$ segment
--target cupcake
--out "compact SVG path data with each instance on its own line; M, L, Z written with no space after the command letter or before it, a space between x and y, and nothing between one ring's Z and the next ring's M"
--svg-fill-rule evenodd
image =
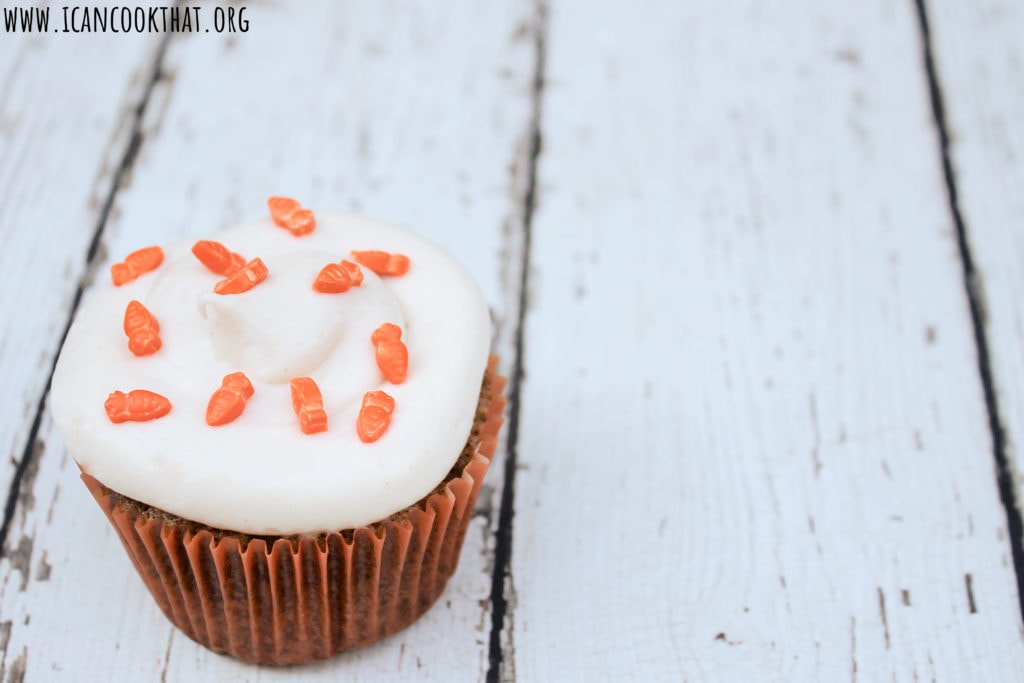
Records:
M481 293L467 272L450 255L409 231L362 217L308 210L288 198L271 198L269 218L167 248L145 247L112 266L110 281L96 286L80 309L65 341L52 381L51 406L55 424L92 494L115 528L134 566L168 619L202 646L249 661L278 664L310 662L374 642L411 624L435 602L455 568L477 494L495 448L504 401L495 357L489 355L491 321Z

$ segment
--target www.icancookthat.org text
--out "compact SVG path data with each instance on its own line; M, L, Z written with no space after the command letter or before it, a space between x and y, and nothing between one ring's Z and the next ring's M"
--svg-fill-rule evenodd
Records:
M247 32L250 26L245 6L212 7L193 6L185 7L169 7L115 6L105 7L84 5L53 7L2 7L2 25L6 33L150 33L179 32L187 33L210 32Z

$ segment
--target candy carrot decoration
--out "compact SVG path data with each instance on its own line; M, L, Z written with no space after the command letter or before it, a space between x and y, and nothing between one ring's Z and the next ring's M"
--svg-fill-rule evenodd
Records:
M242 268L245 264L245 259L240 254L232 252L225 246L219 242L208 240L199 240L192 246L192 252L204 266L214 273L226 276L231 276Z
M365 443L371 443L379 439L388 428L395 405L395 399L383 391L368 391L364 396L356 423L358 437Z
M301 431L306 434L312 434L326 430L328 425L327 415L323 408L323 404L321 392L313 379L309 377L293 378L290 383L293 407L299 419Z
M311 233L315 226L315 219L312 210L302 208L301 204L295 199L284 197L275 196L269 198L267 202L272 218L277 225L288 230L295 236L302 236Z
M377 364L387 380L394 384L401 384L406 378L408 367L408 351L406 346L401 340L402 329L392 323L384 323L372 333L371 340L375 347Z
M361 285L363 281L363 274L358 265L343 259L340 263L330 263L322 269L313 285L313 290L324 293L342 293L353 287Z
M214 293L225 295L242 293L248 291L267 278L268 272L267 268L261 259L257 257L250 261L234 274L216 284L214 288Z
M124 331L128 338L128 347L135 356L144 356L152 354L161 348L162 343L159 334L160 327L158 321L144 305L136 300L131 300L126 308L123 325Z
M220 426L231 422L240 416L245 409L247 400L253 396L254 389L250 381L244 373L236 372L226 375L223 379L221 387L213 393L207 407L206 416L206 423L211 426Z
M135 279L142 274L152 271L161 265L164 257L162 248L158 246L151 246L133 252L126 257L124 262L113 264L110 269L113 282L115 286L120 286Z
M410 263L409 258L402 254L370 250L372 251L351 251L352 255L358 263L370 269L378 275L385 276L398 276L403 275L408 271Z
M146 421L159 418L167 414L171 409L171 402L162 395L147 390L137 389L127 393L116 391L110 394L105 402L104 407L111 422L116 423L122 423L126 421Z

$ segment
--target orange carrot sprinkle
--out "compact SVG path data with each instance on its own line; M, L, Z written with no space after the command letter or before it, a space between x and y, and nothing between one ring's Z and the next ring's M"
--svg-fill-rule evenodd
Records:
M356 261L381 276L398 276L403 275L408 271L410 263L409 258L402 254L374 250L366 251L358 251L352 250L352 254Z
M295 199L284 197L275 196L269 198L267 202L272 218L277 225L288 230L295 236L301 236L311 233L315 226L315 218L311 210L302 208L300 203Z
M395 405L395 399L383 391L368 391L364 396L357 419L357 434L364 443L372 443L379 439L388 428Z
M162 395L144 389L137 389L127 392L116 391L110 394L105 402L104 407L110 421L114 423L121 423L127 421L136 421L141 422L159 418L167 414L171 409L171 402Z
M313 290L324 293L342 293L353 287L361 285L363 281L363 274L358 265L343 259L340 263L330 263L322 269L313 285Z
M236 372L227 375L223 378L221 387L213 393L207 407L206 416L206 423L211 426L219 426L230 423L241 415L245 408L247 400L253 396L254 389L250 381L243 372Z
M128 304L125 311L123 326L124 331L128 338L128 346L131 352L137 356L151 355L161 348L162 344L159 334L160 326L154 315L140 302L132 299Z
M202 264L214 273L226 276L231 276L242 268L245 264L245 258L237 253L232 252L220 242L208 240L199 240L192 246L192 252Z
M236 294L246 292L265 280L268 275L268 269L259 257L253 259L235 273L227 278L218 282L214 288L214 292L221 295Z
M125 258L124 262L113 264L110 269L113 282L115 286L120 286L135 279L142 274L155 270L163 262L164 254L162 248L158 246L151 246L132 252Z
M343 270L345 270L351 281L351 286L360 286L363 282L363 275L362 271L357 264L347 260L342 260L339 264Z
M314 380L309 377L293 378L290 383L293 408L299 419L301 431L306 434L312 434L327 430L328 422L327 415L323 408L322 394Z
M391 323L384 323L372 333L371 340L375 347L377 364L387 380L394 384L401 384L406 378L408 367L408 351L406 346L401 340L402 329Z

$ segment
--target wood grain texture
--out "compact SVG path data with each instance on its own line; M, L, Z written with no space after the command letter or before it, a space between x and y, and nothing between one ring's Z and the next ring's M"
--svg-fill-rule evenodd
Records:
M1019 4L991 1L967 4L936 0L927 3L937 75L944 97L946 120L951 140L949 152L964 230L980 277L977 283L984 315L995 393L1006 439L1005 450L1016 486L1017 501L1024 500L1021 475L1024 470L1024 311L1019 303L1024 292L1024 192L1024 79L1020 76L1024 59L1024 9Z
M69 311L87 264L86 254L119 165L129 143L131 118L145 85L156 41L150 36L92 36L4 33L0 45L0 222L0 283L0 309L3 313L3 332L0 338L0 448L0 489L6 494L21 458L68 319Z
M504 678L523 680L843 681L1014 680L1022 669L1021 621L956 241L945 195L913 3L876 0L863 3L553 3L550 19L537 213L534 221L516 488L511 631L515 660L505 662Z
M182 35L173 38L142 124L138 156L114 204L101 246L99 272L138 246L206 235L225 225L263 215L267 195L292 193L310 207L352 209L412 227L454 253L475 274L494 313L496 349L510 363L511 325L517 318L524 170L533 66L532 7L488 7L462 1L439 12L427 4L324 2L301 4L249 3L250 32L236 35ZM500 485L500 457L491 471L467 537L460 567L438 604L412 628L378 644L313 667L283 671L249 666L201 649L168 625L140 584L115 537L89 499L47 418L40 429L39 472L28 494L37 502L20 514L11 535L25 544L0 566L8 578L0 596L8 670L16 664L27 670L27 680L79 680L84 670L97 680L225 681L314 680L474 680L487 670L493 490Z

